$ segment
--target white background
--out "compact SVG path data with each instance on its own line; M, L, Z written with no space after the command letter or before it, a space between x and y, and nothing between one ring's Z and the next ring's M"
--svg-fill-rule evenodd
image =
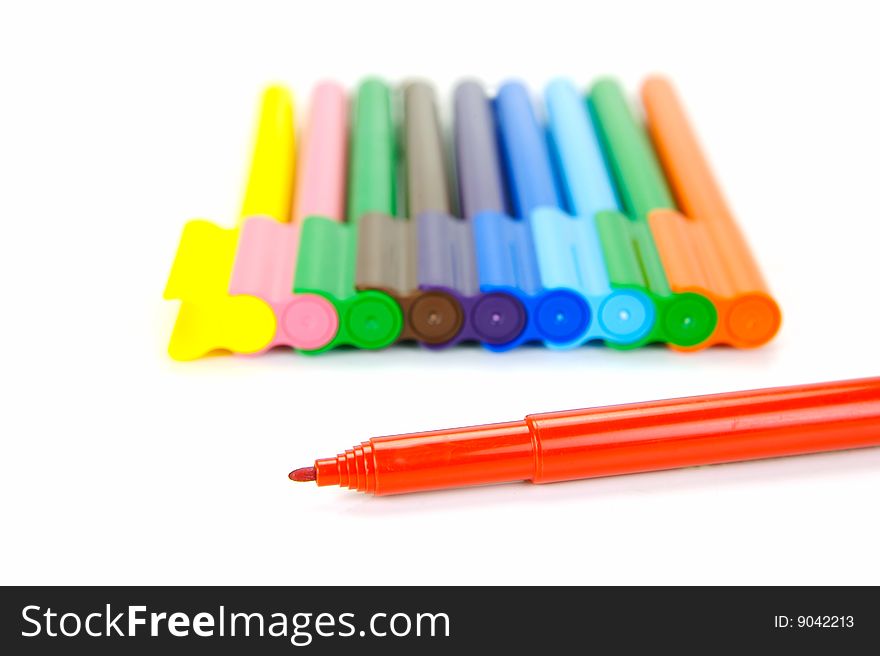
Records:
M388 499L288 482L287 472L373 435L520 418L528 412L880 374L878 271L880 150L877 17L866 2L736 2L726 9L704 2L371 2L141 3L5 3L0 16L0 139L2 450L0 481L0 582L125 584L542 583L880 583L880 449L552 485L517 484ZM202 216L230 226L238 209L257 96L264 82L287 82L302 102L321 76L353 83L375 72L395 83L413 74L434 80L446 100L456 77L475 74L493 85L514 74L538 88L555 75L567 75L583 88L597 75L617 74L631 92L653 70L675 79L709 155L784 311L784 329L773 344L753 352L718 349L687 356L656 347L625 354L596 347L561 353L531 347L498 356L470 346L438 354L407 346L379 353L341 352L308 358L281 351L259 359L218 357L192 363L174 363L164 353L177 308L160 297L184 221Z

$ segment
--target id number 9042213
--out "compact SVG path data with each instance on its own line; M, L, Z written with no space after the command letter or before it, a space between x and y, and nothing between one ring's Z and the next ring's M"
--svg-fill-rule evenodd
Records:
M854 617L850 615L806 615L792 616L778 615L774 617L774 628L852 628L854 625Z

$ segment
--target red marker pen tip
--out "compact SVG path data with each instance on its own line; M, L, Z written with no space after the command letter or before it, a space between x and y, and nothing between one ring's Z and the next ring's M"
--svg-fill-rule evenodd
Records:
M304 467L291 471L288 476L291 481L300 482L308 482L316 480L316 471L315 467Z

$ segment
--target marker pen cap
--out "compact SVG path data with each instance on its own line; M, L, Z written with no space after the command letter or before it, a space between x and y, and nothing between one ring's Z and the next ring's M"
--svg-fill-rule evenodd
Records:
M478 214L473 220L474 237L481 291L495 291L501 287L514 288L527 295L538 295L542 290L540 278L531 232L527 222L492 212Z
M356 237L350 225L322 217L311 216L304 220L301 229L299 253L297 258L293 292L298 293L319 293L340 301L354 294L354 257L352 253Z
M227 292L229 277L233 266L238 229L224 229L206 220L191 220L185 226L164 294L165 298L182 300L169 343L168 354L175 360L192 360L203 356L212 351L223 349L236 353L255 353L266 347L271 341L276 329L276 321L271 307L260 299L247 295L230 296Z
M358 289L383 289L392 291L395 295L408 296L417 286L417 273L416 230L415 224L409 221L378 213L368 213L362 216L357 231L357 254L355 284Z

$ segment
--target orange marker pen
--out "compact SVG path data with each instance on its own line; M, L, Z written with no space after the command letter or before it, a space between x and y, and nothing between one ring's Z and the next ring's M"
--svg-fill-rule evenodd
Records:
M702 396L596 408L529 415L522 421L373 438L332 458L316 460L315 465L290 472L291 481L316 481L319 486L336 485L377 495L384 495L525 480L543 483L874 446L880 446L880 377L874 378Z
M745 239L728 206L671 84L665 78L653 77L644 82L642 92L647 126L670 185L683 214L672 210L654 210L649 219L656 244L674 291L695 291L711 299L718 310L718 323L708 342L728 344L741 348L757 347L767 343L777 332L781 323L780 309L771 295Z

